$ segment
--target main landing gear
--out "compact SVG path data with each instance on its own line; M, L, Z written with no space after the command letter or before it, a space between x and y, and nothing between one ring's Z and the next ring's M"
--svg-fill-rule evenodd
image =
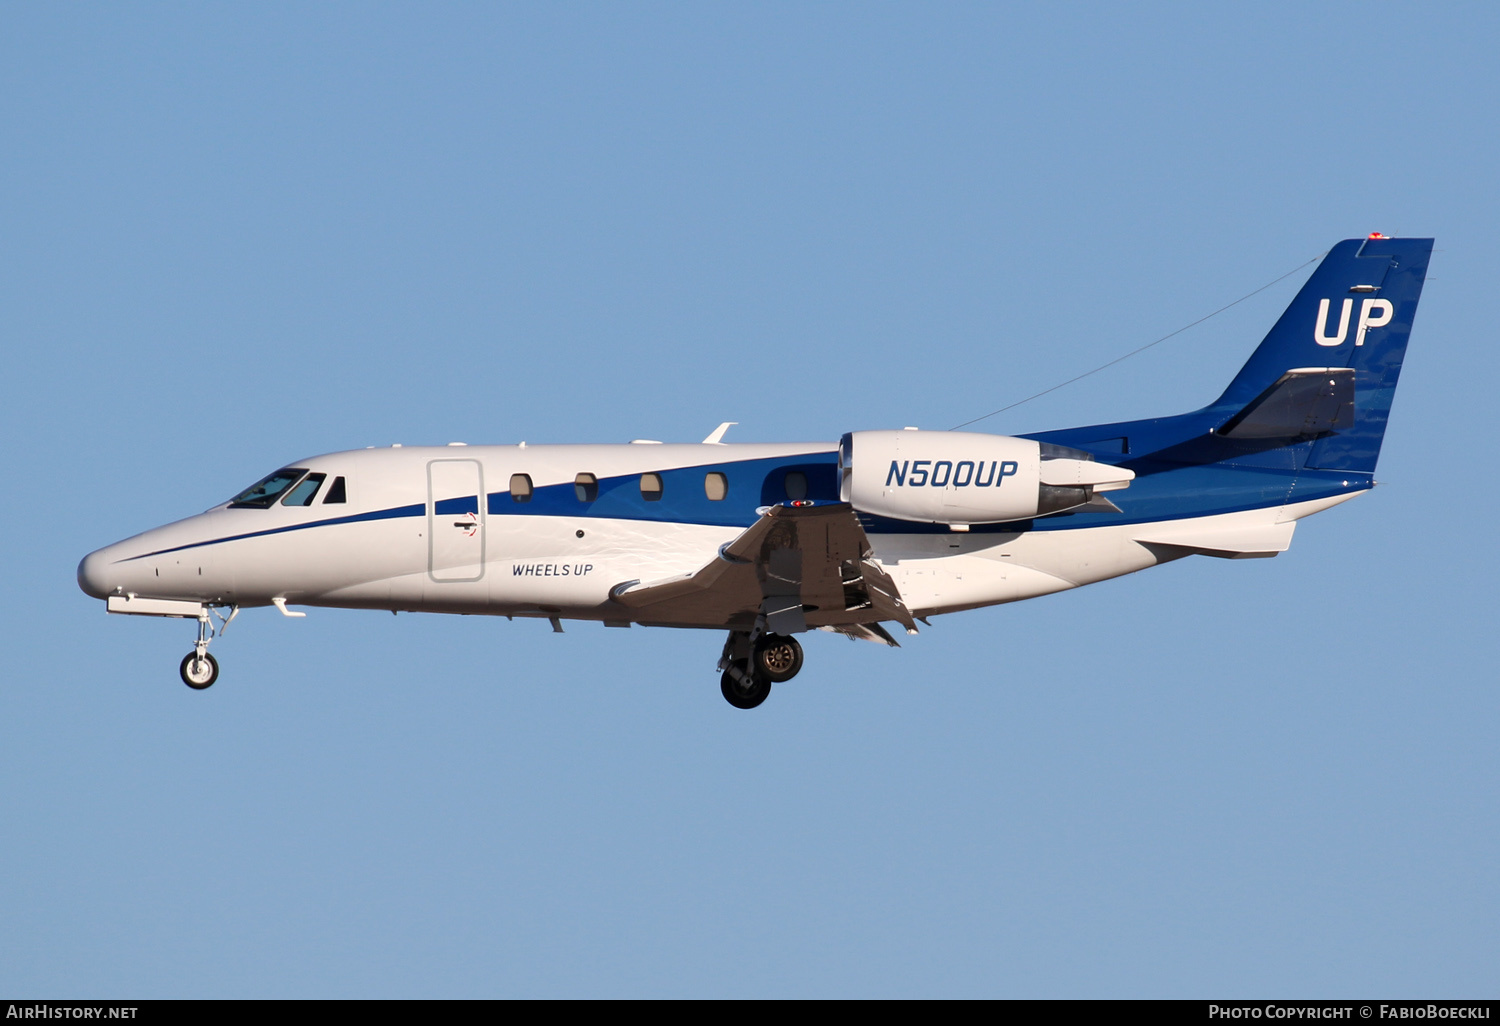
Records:
M239 611L237 606L231 607L227 617L205 605L198 616L198 637L193 650L184 657L180 664L179 670L182 681L193 690L205 690L215 683L219 675L219 663L208 651L209 642L217 635L221 635ZM211 613L220 619L219 627L215 631L210 618Z
M769 695L772 684L788 681L796 675L803 663L803 650L794 637L757 632L731 631L726 641L719 665L722 671L721 691L725 699L735 708L750 709L761 704Z

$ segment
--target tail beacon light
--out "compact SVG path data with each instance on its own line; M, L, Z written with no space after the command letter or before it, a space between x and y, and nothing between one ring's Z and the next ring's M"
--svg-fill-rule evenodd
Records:
M839 450L841 499L859 511L906 521L959 525L1016 521L1071 509L1092 502L1095 493L1125 488L1135 476L1132 470L1094 462L1091 453L1023 438L973 433L904 430L854 432L843 435Z

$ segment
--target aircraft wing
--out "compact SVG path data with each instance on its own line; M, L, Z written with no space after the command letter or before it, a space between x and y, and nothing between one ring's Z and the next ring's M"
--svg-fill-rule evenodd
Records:
M631 619L648 625L717 625L746 630L764 613L769 631L788 635L816 627L830 627L854 637L874 637L895 644L878 622L895 621L912 631L916 627L891 578L871 558L871 546L851 506L845 502L800 507L773 506L697 572L656 582L625 582L612 589L611 600L631 611Z

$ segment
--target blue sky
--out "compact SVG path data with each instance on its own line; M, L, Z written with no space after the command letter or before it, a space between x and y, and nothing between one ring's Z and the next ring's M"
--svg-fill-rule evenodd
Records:
M0 337L3 348L5 667L0 685L0 992L44 996L1492 996L1500 979L1500 704L1495 683L1496 482L1486 467L1495 383L1497 29L1491 4L1254 5L8 5L0 14ZM176 681L190 626L107 616L74 585L77 559L99 545L203 509L299 456L390 443L694 440L735 419L731 440L796 441L909 424L942 429L1055 384L1186 324L1351 237L1377 230L1439 240L1373 494L1302 524L1291 552L1271 561L1189 560L1073 593L940 619L897 652L816 635L803 673L750 715L718 696L716 634L366 613L249 611L215 647L225 673L202 695ZM1113 369L984 423L1002 434L1183 411L1216 396L1300 284L1297 277Z

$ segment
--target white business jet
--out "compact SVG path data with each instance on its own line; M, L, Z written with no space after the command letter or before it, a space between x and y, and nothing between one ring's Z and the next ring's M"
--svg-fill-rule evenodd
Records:
M316 606L543 618L560 632L562 619L727 631L719 665L722 695L737 708L754 708L803 665L799 634L815 629L896 645L888 624L912 634L930 616L1031 598L1112 578L1192 554L1229 558L1271 557L1288 548L1296 522L1369 490L1433 241L1374 236L1337 243L1220 398L1190 414L1017 436L907 429L851 432L836 443L724 444L725 424L699 444L543 445L373 448L318 456L280 468L221 506L94 551L78 567L79 586L114 613L196 619L199 636L179 668L189 688L209 688L220 671L208 643L242 608Z

